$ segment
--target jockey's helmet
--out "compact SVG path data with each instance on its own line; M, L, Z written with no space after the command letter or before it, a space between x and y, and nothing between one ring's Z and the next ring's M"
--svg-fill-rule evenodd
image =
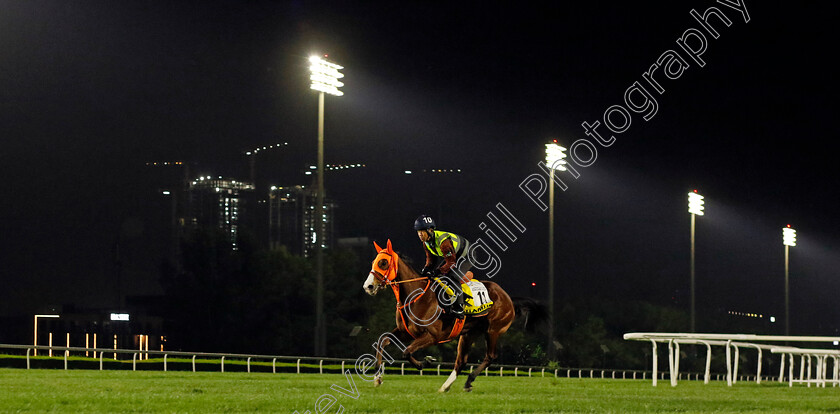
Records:
M414 225L414 230L419 230L434 229L436 226L434 220L429 216L425 215L421 215L415 220Z

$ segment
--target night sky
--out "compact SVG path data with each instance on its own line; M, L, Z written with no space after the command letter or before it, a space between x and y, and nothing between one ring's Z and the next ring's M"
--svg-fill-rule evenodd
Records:
M317 94L309 89L307 56L319 53L344 66L345 97L326 97L326 163L365 163L365 169L328 174L327 192L338 204L339 236L393 240L395 248L419 260L423 256L411 225L418 214L432 214L442 229L487 241L479 226L500 202L527 228L499 254L503 269L494 279L513 294L545 296L547 257L547 215L518 188L544 156L544 144L553 138L566 147L586 136L581 123L600 121L609 107L624 104L624 92L638 81L650 91L658 107L650 120L633 111L630 124L608 148L596 143L598 159L575 179L563 175L570 188L556 193L556 270L559 297L601 295L688 307L690 218L685 193L697 188L706 198L706 215L697 219L697 299L703 308L783 315L783 225L797 228L799 243L791 252L792 333L836 333L840 326L840 253L836 157L838 83L832 61L838 40L828 2L747 1L748 18L728 5L711 1L610 2L460 2L443 6L422 2L327 2L155 1L151 2L0 0L0 163L5 189L0 207L0 315L30 314L50 304L81 303L102 307L115 306L114 245L119 238L124 259L122 289L129 294L160 294L155 266L168 240L154 240L156 217L167 217L153 177L163 174L146 162L189 161L192 173L248 178L244 150L285 141L288 145L258 157L258 184L291 185L311 183L300 171L316 161ZM657 94L642 76L667 49L685 54L675 41L688 29L704 30L689 11L704 11L715 6L733 22L729 27L711 18L720 38L708 36L703 68L692 60L677 80L658 76L665 93ZM417 171L461 168L462 174L436 175Z

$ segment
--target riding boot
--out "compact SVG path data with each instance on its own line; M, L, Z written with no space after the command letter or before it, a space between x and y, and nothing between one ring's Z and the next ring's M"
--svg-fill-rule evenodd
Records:
M455 300L451 307L453 315L461 316L464 315L465 305L463 292L459 292L455 297Z

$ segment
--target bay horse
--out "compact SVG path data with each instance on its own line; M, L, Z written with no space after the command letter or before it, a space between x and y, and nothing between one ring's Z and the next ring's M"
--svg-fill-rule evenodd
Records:
M471 391L473 380L498 357L498 338L508 330L515 318L515 307L510 297L498 284L488 281L482 281L493 304L487 313L480 316L465 316L461 320L447 313L440 307L432 286L436 283L427 276L421 276L393 251L390 239L384 249L374 243L377 253L363 288L371 297L385 286L391 287L396 298L396 327L391 333L397 338L411 343L403 349L403 355L417 369L422 370L429 358L420 363L411 355L419 350L458 338L457 355L453 371L438 391L446 393L465 365L471 346L476 338L483 335L486 341L486 351L483 361L469 376L464 386L464 391ZM378 370L373 384L378 387L382 382L382 351L389 342L387 338L377 346L376 365Z

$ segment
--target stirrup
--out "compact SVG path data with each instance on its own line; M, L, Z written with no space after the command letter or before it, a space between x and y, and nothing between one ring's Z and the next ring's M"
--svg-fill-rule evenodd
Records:
M462 317L466 315L466 304L463 298L463 292L461 296L456 297L455 301L450 306L450 310L453 315L457 316ZM457 310L456 311L456 307L461 309ZM460 300L457 299L460 298Z

